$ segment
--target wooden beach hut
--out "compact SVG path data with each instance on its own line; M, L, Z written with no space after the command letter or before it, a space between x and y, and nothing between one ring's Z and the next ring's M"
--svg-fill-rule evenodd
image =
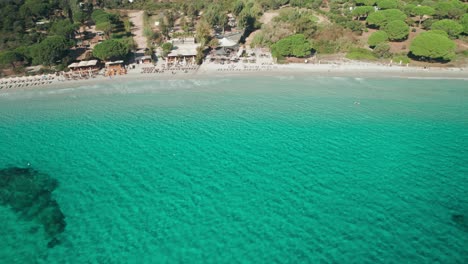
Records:
M68 66L68 67L72 72L72 73L80 76L81 77L88 76L92 76L96 75L99 71L100 67L97 60L90 60L88 61L82 61L73 63Z

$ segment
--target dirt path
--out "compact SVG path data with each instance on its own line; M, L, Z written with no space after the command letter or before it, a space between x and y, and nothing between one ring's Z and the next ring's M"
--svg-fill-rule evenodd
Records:
M139 50L143 50L147 48L147 40L143 33L144 25L143 17L144 11L128 11L128 16L133 25L133 26L131 30L133 35L135 35L133 37L137 45L137 49Z
M259 20L261 23L266 24L270 23L273 18L279 15L279 10L274 10L276 11L271 11L265 12ZM258 29L250 34L246 39L245 45L248 47L250 47L250 45L256 34L259 34L261 31L261 29Z
M279 10L274 10L276 11L269 11L265 12L259 20L261 23L266 24L270 23L273 18L279 15Z

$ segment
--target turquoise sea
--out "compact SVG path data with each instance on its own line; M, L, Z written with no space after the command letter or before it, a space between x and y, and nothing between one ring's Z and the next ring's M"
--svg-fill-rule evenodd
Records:
M40 196L29 195L30 186L22 190L34 203L27 208L11 209L18 204L16 178L8 178L14 183L1 187L0 192L14 195L0 207L0 263L468 263L468 80L289 77L224 78L101 84L92 86L0 94L0 169L19 167L17 178L28 170L57 181L57 187L40 187ZM59 232L45 231L45 223L54 223L54 209L62 211L66 227ZM45 207L31 217L24 217L38 202ZM25 176L27 184L35 185L37 179Z

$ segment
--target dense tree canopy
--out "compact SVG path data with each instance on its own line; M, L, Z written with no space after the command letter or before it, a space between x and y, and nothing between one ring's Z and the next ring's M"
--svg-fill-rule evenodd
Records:
M468 14L466 14L462 17L461 22L461 23L463 27L465 36L466 35L468 35Z
M432 24L431 29L434 30L442 30L448 33L449 37L453 38L457 38L463 31L464 29L462 25L457 22L453 20L447 19L443 19Z
M78 25L76 24L71 23L70 20L66 19L62 19L62 20L55 21L52 25L50 29L50 33L55 35L62 36L66 38L72 38L72 37L77 29L78 29Z
M363 17L367 17L370 13L374 12L374 7L372 6L359 6L355 8L354 8L352 12L352 15L356 17L357 19L361 19Z
M9 66L10 66L13 68L15 68L15 63L19 62L23 60L22 55L14 51L3 51L5 52L0 52L0 67Z
M210 38L211 30L210 24L203 19L198 22L195 28L196 30L195 36L197 41L200 43L207 44Z
M381 43L388 41L389 38L387 33L384 31L376 31L370 35L368 39L368 43L370 47L374 47Z
M51 65L55 64L67 54L68 50L72 44L69 40L62 36L49 36L39 43L32 46L31 51L31 56L34 64Z
M384 31L387 33L390 40L401 40L406 39L409 33L409 26L404 22L399 20L395 20L388 23L388 24L384 26Z
M463 15L466 11L466 7L458 0L440 0L436 2L435 9L435 15L440 18L457 18Z
M394 9L398 7L398 2L395 0L378 0L376 1L377 7L379 7L381 9Z
M129 52L128 47L119 41L112 39L103 42L95 46L94 50L93 51L93 56L100 59L104 61L111 60L121 59L125 57Z
M163 43L162 46L161 45L164 55L164 56L168 56L166 55L169 54L173 48L173 44L170 42L165 42L167 43Z
M312 49L311 43L307 40L303 34L297 34L285 38L280 40L271 46L273 56L278 57L292 56L297 57L306 57L311 55Z
M368 16L366 20L369 25L377 27L382 27L386 25L388 23L395 20L405 21L406 17L407 18L406 14L401 11L397 9L386 9L388 10L384 10L372 13Z
M431 32L423 32L416 37L412 42L410 48L411 53L415 56L423 59L448 61L453 59L455 55L455 51L456 45L453 41L443 35Z
M355 0L355 2L357 5L372 6L376 3L376 0Z
M388 40L404 40L408 34L407 26L403 26L403 21L410 25L419 24L420 29L444 37L465 39L468 34L468 4L463 0L272 0L166 0L162 1L148 0L138 0L131 3L125 0L0 0L0 59L4 67L15 67L32 63L54 64L61 61L64 66L67 62L68 53L61 48L72 44L61 45L57 44L58 50L53 52L42 44L49 42L51 36L73 40L79 26L87 25L94 22L96 29L104 32L107 39L115 39L129 50L134 49L135 44L128 30L129 21L115 8L147 10L151 15L159 15L162 22L158 33L146 28L152 37L156 33L169 39L179 33L170 31L179 20L185 33L193 33L199 42L203 43L202 50L206 45L215 46L212 34L214 28L220 29L226 26L227 14L231 13L236 17L237 27L246 29L245 35L261 27L262 29L253 36L252 46L272 47L274 43L278 49L279 42L292 34L303 34L306 40L313 42L316 49L326 53L347 52L351 47L362 46L357 35L364 32L366 27L381 29L369 37L368 42L377 57L386 57L388 45L382 45ZM278 10L279 15L263 25L259 22L263 13L271 10ZM321 6L321 16L320 23L314 15ZM328 19L329 25L322 22ZM197 56L203 55L203 49ZM165 42L161 37L159 43ZM405 44L402 52L407 50ZM363 18L367 24L362 23Z
M411 10L411 14L418 16L419 20L418 18L419 27L421 25L423 18L426 15L433 15L435 12L434 8L433 8L429 6L424 6L418 5L420 6L416 6Z

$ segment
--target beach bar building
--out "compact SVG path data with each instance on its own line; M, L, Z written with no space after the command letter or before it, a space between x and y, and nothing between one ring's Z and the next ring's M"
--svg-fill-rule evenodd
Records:
M86 76L91 76L95 75L99 72L100 68L100 67L97 60L91 60L87 61L82 61L73 63L68 66L68 67L72 72L73 74L78 75L81 77Z
M233 32L220 36L218 36L218 40L219 44L215 52L215 58L213 59L227 60L231 60L238 59L240 55L238 55L240 47L240 45L239 44L244 32L243 31L239 31L237 32Z
M135 58L136 63L139 64L151 64L153 61L152 57L149 55L144 55L146 56L142 56Z
M124 61L122 60L117 60L119 61L114 61L106 62L105 65L106 67L105 76L109 76L122 75L127 73L127 71L124 65Z
M191 64L195 63L195 58L197 54L197 49L200 45L196 43L194 38L184 38L180 39L175 39L171 40L173 47L171 51L167 56L167 63L176 64Z

